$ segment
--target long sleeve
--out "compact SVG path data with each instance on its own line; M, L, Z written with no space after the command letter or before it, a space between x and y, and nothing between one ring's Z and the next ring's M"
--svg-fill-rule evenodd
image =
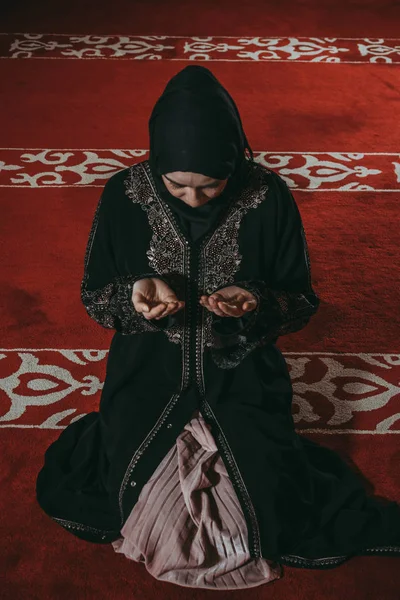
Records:
M146 332L156 332L174 323L171 319L161 319L155 324L154 320L146 320L144 316L136 311L131 300L133 285L137 280L147 277L156 277L171 285L167 277L154 272L134 272L127 258L117 261L117 257L124 253L124 236L117 220L126 219L126 215L121 207L125 205L118 194L118 188L115 184L115 179L111 178L106 184L99 200L93 220L85 253L83 278L81 284L81 300L89 316L102 326L106 328L114 329L124 335ZM130 236L135 235L133 226L129 225L133 231ZM123 247L117 248L117 243ZM134 243L132 239L130 246Z
M257 300L257 308L240 318L230 317L214 317L212 326L215 339L214 355L218 356L218 348L225 349L232 347L232 361L237 361L239 356L243 357L255 347L276 341L280 336L297 331L305 327L318 308L320 301L312 287L309 254L304 230L300 213L292 194L283 179L277 177L276 182L276 249L271 271L266 278L235 281L232 285L239 286L253 293ZM221 358L224 353L222 349Z

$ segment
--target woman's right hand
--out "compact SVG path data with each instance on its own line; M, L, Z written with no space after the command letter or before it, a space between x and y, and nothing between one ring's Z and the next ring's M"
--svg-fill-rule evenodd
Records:
M147 320L155 318L157 320L166 316L173 314L185 306L185 301L179 301L175 293L163 280L156 278L143 278L134 283L132 294L132 300L134 307L137 312L142 313Z

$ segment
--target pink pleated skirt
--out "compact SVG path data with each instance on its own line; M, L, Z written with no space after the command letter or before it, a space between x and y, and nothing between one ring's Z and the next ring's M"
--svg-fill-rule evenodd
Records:
M121 537L112 543L114 550L134 561L144 563L148 572L156 579L170 582L186 587L232 590L253 587L282 578L282 566L266 558L251 559L247 539L247 527L242 509L211 432L200 411L196 410L176 440L175 444L161 462L149 480L143 487L139 497L121 531Z

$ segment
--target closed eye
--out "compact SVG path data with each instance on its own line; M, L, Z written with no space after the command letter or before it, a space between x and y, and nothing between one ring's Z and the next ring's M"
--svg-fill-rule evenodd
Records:
M200 189L214 189L218 188L219 184L218 183L216 184L210 184L205 186L201 186ZM174 188L177 189L181 189L187 186L177 184L171 181L169 181L170 185Z

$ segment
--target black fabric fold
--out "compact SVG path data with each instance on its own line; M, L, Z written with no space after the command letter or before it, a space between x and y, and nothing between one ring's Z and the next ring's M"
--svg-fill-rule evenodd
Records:
M257 305L254 310L240 318L214 316L212 326L214 338L213 358L221 368L233 368L258 346L276 342L280 336L296 332L304 328L319 308L320 300L312 285L309 253L303 223L298 207L288 186L281 178L275 177L275 190L271 186L270 195L275 194L277 209L276 223L277 241L273 263L268 279L258 279L236 280L233 284L250 292L257 300Z
M81 300L89 316L102 326L106 328L113 329L124 335L162 330L173 325L174 321L166 319L154 320L147 320L143 315L135 310L132 300L132 294L134 283L143 278L156 278L161 279L171 287L171 282L169 277L153 271L132 272L128 265L128 260L124 261L124 270L118 267L113 248L114 231L120 226L126 222L129 228L129 220L124 220L123 201L115 202L115 197L111 190L112 185L107 183L98 202L92 223L86 248L84 263L84 272L81 283Z

